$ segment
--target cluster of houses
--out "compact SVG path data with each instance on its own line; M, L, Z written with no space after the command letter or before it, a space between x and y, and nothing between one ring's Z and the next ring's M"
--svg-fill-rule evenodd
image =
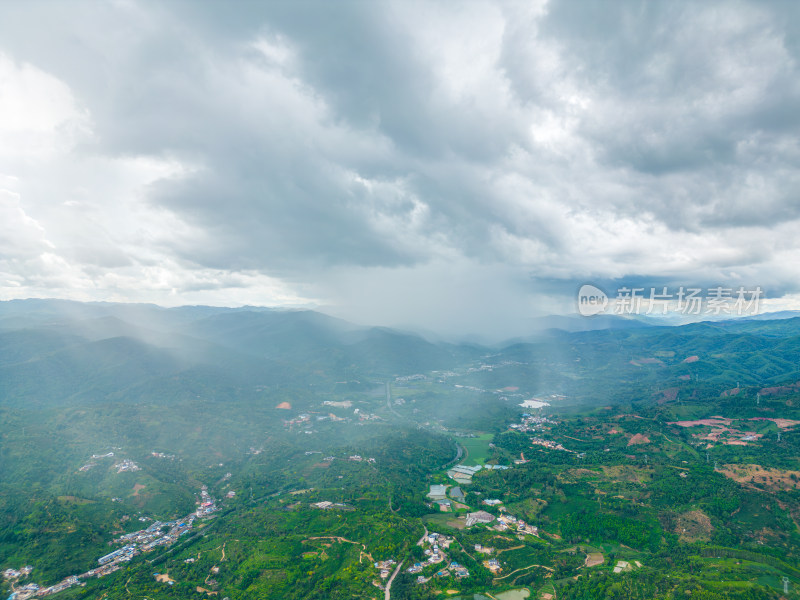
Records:
M424 548L423 552L429 558L423 563L416 563L406 570L412 574L421 572L425 567L434 564L438 564L446 560L448 556L442 551L448 548L455 538L432 532L427 534L420 542Z
M572 452L566 448L561 444L550 440L545 440L538 437L534 437L531 441L533 445L538 445L550 449Z
M522 415L520 423L514 423L509 425L510 429L521 432L530 433L540 432L551 429L550 425L555 425L557 422L548 418L539 416L534 416L526 413ZM559 443L539 437L533 437L531 440L532 444L544 447L550 449L572 452ZM523 464L528 462L521 452L520 459L513 462L516 464Z
M19 569L9 568L3 571L3 575L4 579L10 581L13 591L9 600L24 600L33 596L39 591L39 586L34 583L29 583L16 588L17 580L30 574L33 570L32 566L26 565Z
M395 560L391 559L388 560L375 562L374 567L380 571L380 578L384 579L388 578L390 574L393 567L397 564Z
M509 428L522 432L529 432L531 433L544 430L549 429L549 425L553 425L557 422L544 417L531 415L526 413L522 415L520 423L516 423L509 425Z
M323 510L331 510L335 509L351 511L356 509L346 504L342 503L335 503L328 501L323 501L310 504L311 507Z
M483 560L483 565L489 569L494 575L502 571L502 566L497 558L490 558L484 561ZM476 552L488 555L494 554L496 548L483 546L480 544L475 544L474 548Z
M371 413L362 412L359 408L354 409L354 414L358 416L360 422L375 420L381 421L384 420L381 416Z
M32 597L36 595L39 590L39 586L34 583L30 583L24 585L17 589L9 596L9 600L25 600Z
M129 542L130 544L99 559L98 564L103 565L111 561L129 560L138 552L137 548L143 552L147 552L158 546L169 545L190 530L198 512L191 514L184 519L166 522L155 522L145 529L120 536L115 541L119 543ZM206 511L208 507L202 507L198 510Z
M176 456L172 454L166 454L162 452L157 452L153 451L150 456L153 458L157 458L175 460Z
M19 570L11 568L4 570L3 573L4 578L9 580L13 579L15 580L21 577L29 575L33 570L32 566L27 565L19 569Z
M7 600L26 600L33 597L40 597L61 591L79 583L77 576L71 576L55 585L45 588L41 588L38 584L32 583L26 584L13 591Z
M183 519L167 522L154 522L146 529L126 534L114 540L126 545L99 558L97 567L79 575L72 575L52 586L43 588L33 582L16 589L12 583L13 592L7 600L26 600L33 597L44 597L64 590L77 585L83 585L80 580L92 577L102 577L121 569L125 563L131 560L138 554L152 550L159 546L172 544L191 529L195 518L207 516L216 510L214 499L207 493L207 487L203 486L198 509ZM19 577L29 574L34 568L27 566L19 570L7 569L3 576L15 582Z
M307 428L310 424L311 419L311 415L304 413L299 415L293 419L283 421L285 428L293 429L295 425L302 426L304 433L309 434L313 433L313 431Z
M469 577L470 575L469 571L462 565L454 561L448 566L441 570L436 573L436 577L446 577L453 573L455 577L459 579Z
M132 472L139 471L140 467L132 461L128 459L124 459L113 466L117 469L117 473L128 472Z
M198 517L205 517L216 511L216 507L214 499L209 494L207 490L207 486L203 485L201 491L200 507L193 513Z
M503 531L510 530L515 531L520 534L530 534L538 537L538 527L527 524L526 522L508 513L501 507L501 514L497 518L498 523L494 527L499 531Z
M489 569L493 574L497 574L502 571L502 567L498 559L493 558L487 560L483 562L483 565Z
M304 434L312 434L317 432L312 429L312 415L307 413L298 414L295 418L282 421L285 427L290 430L297 426ZM351 417L340 417L331 412L327 414L318 414L313 417L313 421L320 422L324 421L339 422L352 422ZM362 424L366 421L384 420L383 418L375 414L362 411L359 407L352 410L354 417L358 417L358 422ZM340 408L348 408L353 405L350 401L323 401L324 405Z
M357 454L355 454L347 457L346 459L352 462L366 462L372 464L376 462L375 458L371 457L363 457ZM322 454L322 451L313 450L305 451L304 455L309 456L315 454ZM322 460L329 463L334 461L337 457L330 455L332 456L325 456Z
M136 471L140 470L139 465L128 459L124 459L114 465L118 473L129 471ZM79 469L80 472L85 472L96 466L95 462L90 461L83 465ZM114 456L114 452L109 452L108 454L102 455L93 455L92 459L108 458ZM156 453L152 453L153 456L156 456ZM159 456L166 458L166 455ZM174 459L174 456L170 457Z
M360 462L365 461L372 464L376 462L375 458L371 457L365 458L359 455L355 454L348 457L348 460L355 462ZM334 457L330 457L332 461ZM327 457L325 460L328 461Z

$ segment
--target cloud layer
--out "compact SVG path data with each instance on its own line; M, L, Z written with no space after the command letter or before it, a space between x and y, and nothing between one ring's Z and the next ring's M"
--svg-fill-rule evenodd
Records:
M522 317L570 308L575 287L587 279L612 286L628 280L707 285L760 285L789 306L798 290L800 203L800 98L798 13L786 4L746 3L467 2L463 3L242 3L235 12L219 2L156 2L121 0L109 4L32 2L3 6L0 31L0 297L35 295L179 303L276 304L319 302L350 318L456 329L514 328Z

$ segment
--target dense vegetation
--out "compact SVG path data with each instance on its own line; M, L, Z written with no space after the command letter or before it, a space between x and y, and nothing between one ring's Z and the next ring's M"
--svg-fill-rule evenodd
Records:
M196 308L175 309L35 302L0 305L0 568L35 567L29 580L46 586L94 567L119 535L193 512L204 485L220 509L173 545L137 557L120 571L59 593L58 598L200 598L216 591L220 598L379 598L386 583L375 563L391 559L403 564L391 587L392 598L433 598L448 590L468 594L528 587L534 595L552 593L558 598L778 598L788 576L791 598L800 582L800 392L795 363L800 344L799 320L739 322L568 334L553 331L544 339L494 349L438 344L390 330L365 330L314 313ZM445 513L425 495L432 483L454 484L446 470L457 463L510 466L505 470L483 469L461 486L466 496ZM517 517L538 528L537 536L490 524L465 528L464 514L478 510ZM453 537L444 563L431 566L419 540L426 530ZM520 402L535 394L551 403L523 424ZM469 577L439 571L452 561L467 567ZM421 584L406 568L424 562ZM122 460L134 462L138 469L119 472ZM496 557L501 570L493 573L486 563ZM172 584L157 580L153 573L168 574Z

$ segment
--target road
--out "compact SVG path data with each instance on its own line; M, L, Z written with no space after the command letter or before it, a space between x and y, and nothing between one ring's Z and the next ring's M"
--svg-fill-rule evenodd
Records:
M423 522L424 533L422 537L418 540L417 545L421 545L423 544L425 539L428 535L429 533L425 524Z
M441 467L443 470L454 464L457 463L464 457L466 458L464 449L455 439L453 440L457 447L457 452L456 457Z
M385 589L385 600L390 600L390 589L393 581L396 576L399 572L402 565L405 561L401 561L397 566L387 582ZM428 536L428 532L427 527L423 524L424 531L424 535L418 540L417 545L421 545L426 537Z
M385 386L386 390L386 396L387 408L398 418L402 419L402 416L396 411L392 405L391 400L391 386L390 382L386 382Z
M385 600L390 600L390 591L393 581L400 570L404 561L401 561L395 569L387 582L385 589Z

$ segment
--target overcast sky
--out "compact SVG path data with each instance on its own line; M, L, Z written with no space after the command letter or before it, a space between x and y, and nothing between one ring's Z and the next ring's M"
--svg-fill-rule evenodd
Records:
M773 308L796 307L800 283L800 17L796 2L556 2L260 2L19 0L0 3L0 299L39 297L187 304L317 305L360 322L470 331L513 330L516 323L538 314L573 311L577 286L589 281L611 290L628 281L648 285L762 286Z

